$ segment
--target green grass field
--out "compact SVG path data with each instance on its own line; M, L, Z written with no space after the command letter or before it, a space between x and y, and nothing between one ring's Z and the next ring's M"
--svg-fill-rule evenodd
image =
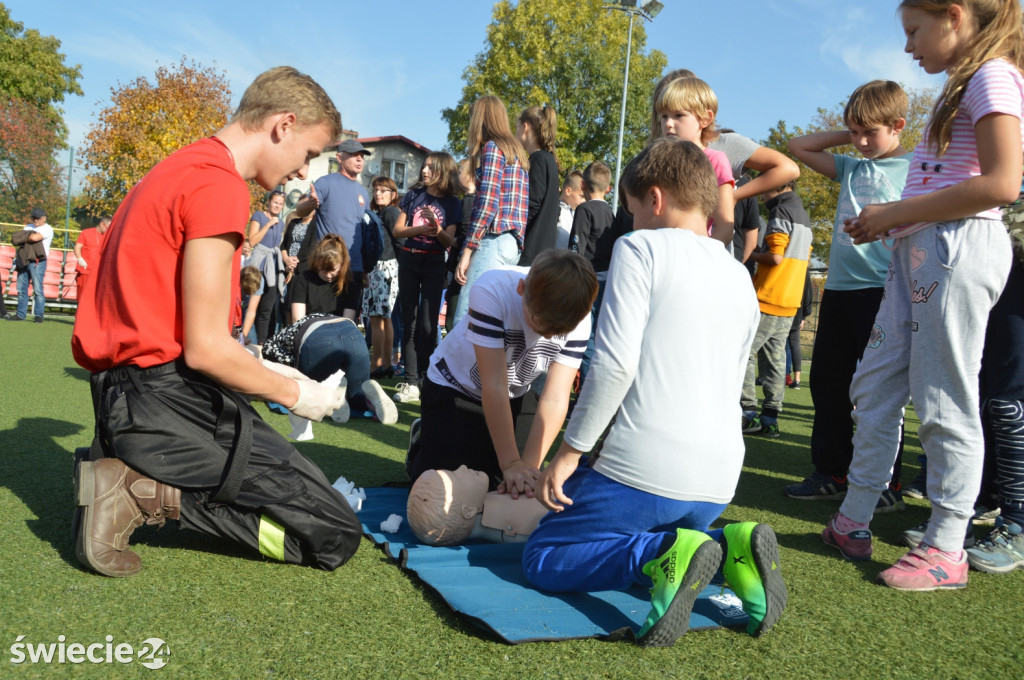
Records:
M1023 676L1024 572L996 576L972 572L966 591L903 594L874 584L874 576L905 552L898 541L901 531L927 517L927 502L909 500L906 512L880 516L872 527L876 535L874 560L859 564L845 562L820 542L819 532L836 504L787 499L781 488L810 472L808 449L812 414L809 389L788 392L780 440L748 439L746 463L734 501L722 520L770 522L778 534L790 605L777 626L759 641L733 629L691 633L670 649L641 649L629 644L589 640L509 646L495 641L474 625L453 615L441 600L395 567L366 539L351 562L333 573L269 562L240 549L172 526L136 530L133 545L145 564L142 574L126 579L108 579L81 570L75 559L69 528L72 511L71 452L91 442L92 420L87 373L73 363L69 347L71 317L50 316L44 325L0 322L2 363L0 403L0 597L0 677L148 677L140 663L13 664L11 647L21 635L23 643L102 643L129 643L138 649L146 638L162 638L170 652L161 676L179 678L719 678L1015 678ZM399 425L388 427L364 421L314 424L316 440L297 446L321 466L332 481L341 474L365 487L402 479L407 430L418 408L402 405ZM905 479L916 475L916 421L908 419ZM287 419L258 408L282 434L288 432Z

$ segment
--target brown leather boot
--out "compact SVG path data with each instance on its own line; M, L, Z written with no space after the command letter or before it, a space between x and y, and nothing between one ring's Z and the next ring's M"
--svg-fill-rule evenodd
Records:
M133 470L117 458L104 458L94 462L84 460L78 465L75 475L76 498L81 510L81 521L76 538L76 556L82 564L101 574L114 577L129 576L141 570L141 561L137 554L128 549L129 536L142 523L163 525L167 519L178 519L180 512L180 490L149 478Z

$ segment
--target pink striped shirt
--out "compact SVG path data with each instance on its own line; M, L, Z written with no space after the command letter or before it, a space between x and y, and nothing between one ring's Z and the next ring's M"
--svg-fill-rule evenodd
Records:
M928 131L926 130L920 144L915 148L902 197L903 199L926 194L954 185L981 174L977 153L975 126L982 117L994 113L1010 115L1021 119L1021 133L1024 140L1024 77L1013 64L1002 58L991 60L982 65L967 84L958 114L953 123L951 141L945 155L939 158L928 144ZM926 222L916 222L891 229L890 236L905 236L933 224ZM1000 220L1002 215L999 206L976 214L978 218Z

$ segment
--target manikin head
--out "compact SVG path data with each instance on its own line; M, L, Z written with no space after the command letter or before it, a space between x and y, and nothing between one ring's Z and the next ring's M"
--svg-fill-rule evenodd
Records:
M410 527L419 540L428 545L454 545L465 541L471 534L478 514L482 512L488 485L487 475L483 472L471 470L464 465L454 471L440 470L428 470L417 479L410 490L407 506L407 516Z

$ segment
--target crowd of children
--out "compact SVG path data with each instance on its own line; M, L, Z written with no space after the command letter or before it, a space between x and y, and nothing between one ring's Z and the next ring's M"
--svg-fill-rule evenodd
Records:
M176 519L195 529L246 543L269 557L332 569L349 559L358 541L358 521L326 488L319 470L255 416L238 394L268 399L315 421L343 406L393 424L398 412L374 379L391 376L392 310L400 299L405 379L394 400L420 403L405 463L411 481L430 469L482 470L498 492L535 497L550 509L524 547L523 568L533 586L555 592L649 587L653 604L637 638L643 645L670 645L687 630L693 600L717 573L737 593L756 637L773 627L788 602L776 536L767 524L748 522L710 529L733 498L744 461L744 434L778 438L785 391L787 339L803 325L812 237L810 219L795 188L799 169L788 157L716 126L718 103L711 86L687 70L669 72L652 92L651 142L623 170L615 214L607 201L612 171L599 160L559 181L555 112L547 106L524 109L513 132L501 99L485 95L473 105L463 166L443 151L428 154L419 184L400 198L391 180L375 178L373 202L390 243L368 278L364 304L372 327L372 361L356 325L334 314L350 273L345 239L328 235L304 254L282 243L281 194L251 218L248 232L210 230L245 212L244 179L254 178L269 189L297 174L340 128L337 113L316 84L296 72L275 70L256 79L227 128L159 164L132 192L114 218L95 280L83 297L73 342L76 360L94 373L98 433L88 460L77 461L77 555L93 571L126 576L141 568L126 540L136 525ZM904 0L898 5L909 52L926 72L949 74L920 143L910 154L901 144L908 97L894 81L871 81L852 92L843 114L844 129L795 137L789 148L809 169L839 182L839 197L809 381L815 412L810 448L813 473L784 493L805 500L843 500L821 534L847 560L870 560L872 514L902 508L899 480L904 408L913 399L927 461L928 522L906 533L911 550L877 578L891 588L916 591L966 587L969 567L1001 574L1024 566L1024 261L1019 238L1012 249L1001 209L1021 194L1024 106L1024 33L1018 0ZM155 213L179 185L194 192L195 210L150 228L185 244L158 263L137 262L126 248L149 237L126 216ZM233 323L264 346L263 361L254 361L209 320L230 318L244 236L254 255L241 275L249 309ZM991 458L1001 515L987 539L967 540L986 455ZM273 288L286 285L290 326L271 337ZM134 295L139 278L175 293L152 309ZM517 440L516 426L531 384L539 396L524 442ZM557 453L543 461L565 423L578 371L584 379ZM438 316L449 282L449 333L438 341ZM339 367L350 376L344 389L319 383ZM194 415L185 442L166 456L167 444ZM760 196L768 217L763 233L751 202ZM828 151L851 143L860 158ZM755 384L759 355L763 398L759 405ZM207 199L201 173L217 188Z

